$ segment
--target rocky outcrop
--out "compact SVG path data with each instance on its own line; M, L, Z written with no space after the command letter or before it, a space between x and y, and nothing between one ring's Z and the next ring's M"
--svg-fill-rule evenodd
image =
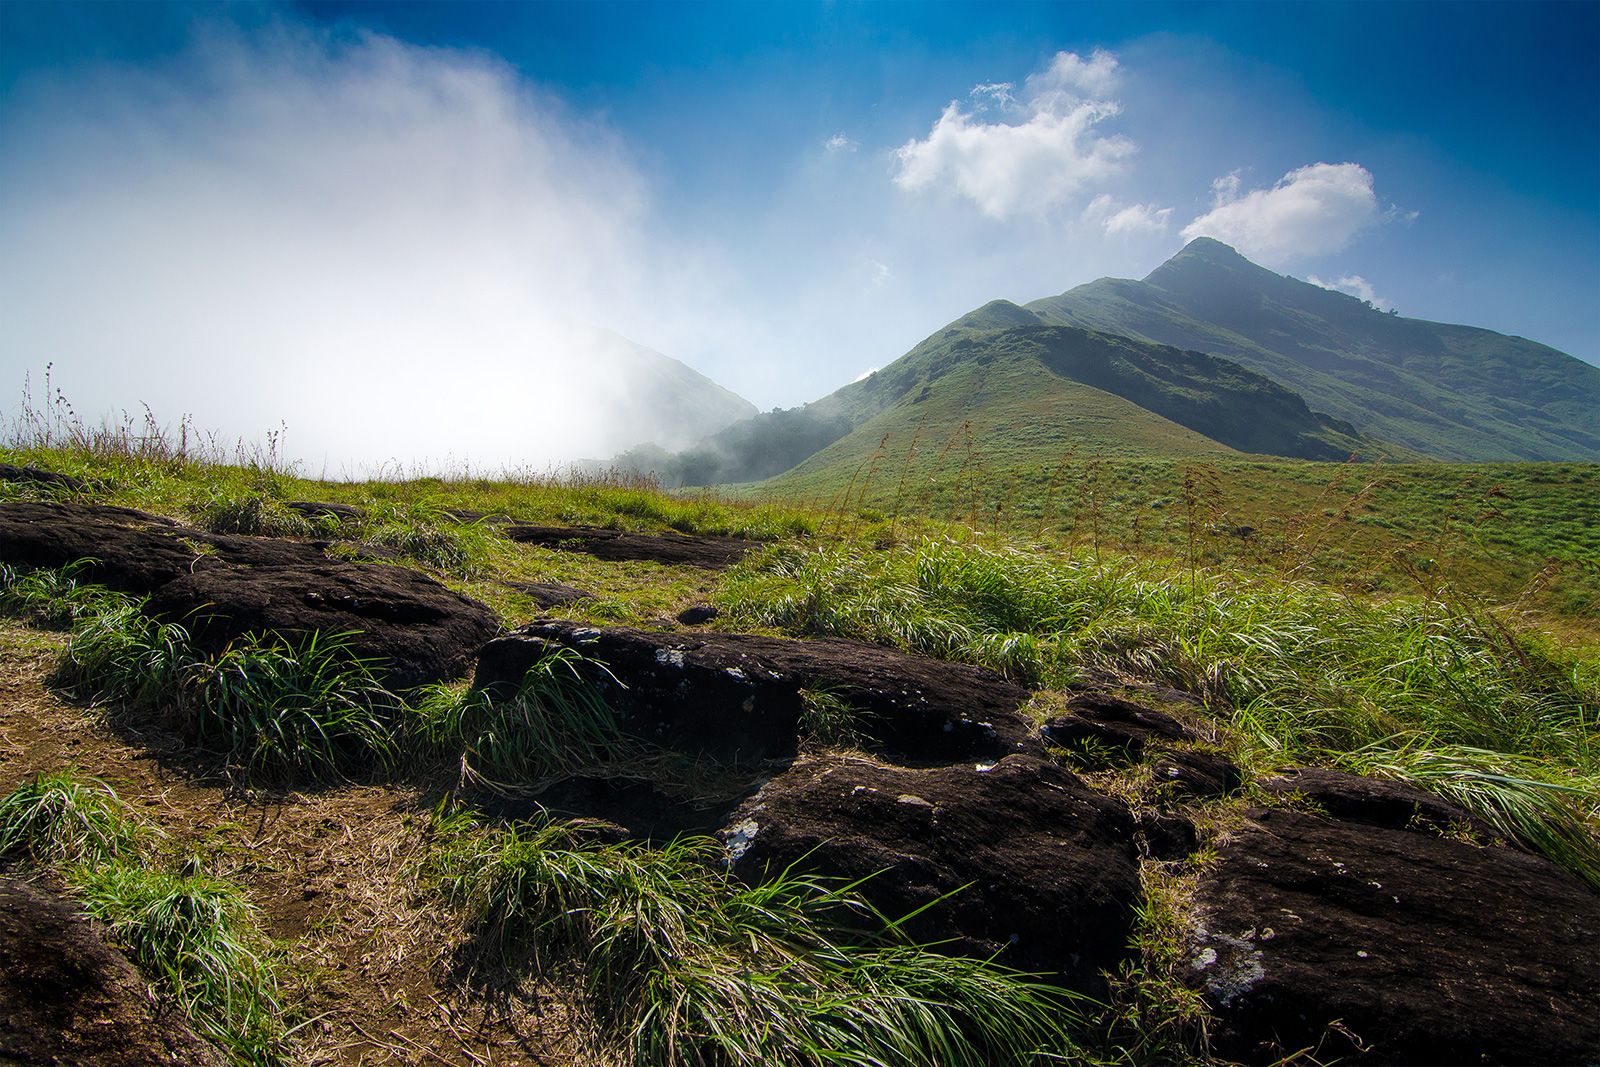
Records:
M393 565L339 562L326 556L329 542L214 534L182 526L167 518L128 509L79 504L12 503L0 506L0 561L27 566L56 567L78 563L80 579L149 598L149 612L184 624L200 647L214 651L244 633L348 633L351 652L375 660L390 684L405 687L457 676L467 669L476 650L499 630L499 620L489 608L416 571Z
M844 640L795 640L736 634L656 632L625 628L597 628L569 622L540 622L488 643L481 652L475 684L487 687L516 685L534 662L553 648L571 648L606 665L591 675L634 733L668 747L744 762L794 755L806 692L823 692L852 706L859 730L873 749L903 760L934 762L997 757L1037 747L1031 721L1018 712L1031 694L991 671Z
M672 533L646 534L583 526L563 527L528 525L509 525L504 530L504 536L511 540L557 550L582 552L609 561L643 560L666 564L687 565L710 569L722 569L737 562L759 543L742 539L701 535L693 536Z
M74 904L38 885L0 875L0 1063L24 1065L70 1064L82 1067L146 1067L163 1064L221 1067L227 1058L196 1035L177 1012L159 1010L144 979L127 959L103 942L91 923Z
M73 476L30 466L22 466L4 463L0 463L0 482L41 485L57 491L67 493L87 491L90 487L88 482Z
M467 671L478 648L499 630L499 620L489 608L416 571L392 565L325 562L283 566L212 566L167 582L152 595L147 608L152 614L184 623L197 647L214 652L248 632L348 634L346 648L357 657L370 660L391 685L404 688L458 676Z
M1007 966L1057 975L1074 988L1091 993L1103 989L1100 971L1113 968L1124 955L1140 884L1131 813L1123 803L1089 788L1072 774L1035 756L1010 755L991 765L967 763L935 768L897 768L854 756L806 757L772 780L735 813L723 834L734 871L754 880L792 867L862 881L860 892L892 920L950 897L908 922L907 931L919 939L943 942L947 952L999 957Z
M1311 1048L1322 1061L1344 1056L1383 1064L1600 1063L1600 971L1593 963L1600 940L1600 896L1544 858L1365 821L1334 820L1286 810L1257 809L1244 829L1225 838L1219 862L1204 873L1195 902L1198 922L1183 977L1202 993L1217 1017L1211 1039L1220 1053L1252 1063L1273 1063L1292 1052Z

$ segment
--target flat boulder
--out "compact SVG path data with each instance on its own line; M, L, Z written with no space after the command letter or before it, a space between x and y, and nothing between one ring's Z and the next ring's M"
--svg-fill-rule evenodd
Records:
M26 1065L73 1064L82 1067L148 1067L156 1064L221 1067L228 1059L196 1035L177 1010L163 1010L148 993L148 983L125 957L105 943L80 909L62 896L14 877L0 876L0 1063Z
M486 644L480 655L475 683L481 687L515 686L534 662L554 648L570 648L605 665L592 676L634 733L669 747L730 760L781 759L795 754L807 692L821 692L846 703L857 713L858 729L871 747L903 759L925 761L990 758L1036 747L1031 722L1018 711L1031 694L992 671L845 640L796 640L753 635L601 628L566 621L543 621Z
M1527 1063L1600 1063L1600 969L1594 965L1600 938L1600 895L1541 856L1381 825L1330 819L1283 809L1254 809L1246 826L1221 840L1219 861L1204 872L1195 897L1197 925L1180 976L1201 992L1216 1017L1210 1032L1215 1051L1247 1063L1271 1064L1298 1050L1314 1049L1317 1059L1397 1064Z
M1101 972L1115 967L1125 954L1140 883L1132 814L1122 802L1093 790L1068 771L1031 755L1011 755L994 763L925 768L890 767L861 757L831 755L801 758L738 808L723 832L732 869L754 883L791 867L862 882L860 892L889 918L896 919L932 904L905 927L918 940L945 941L942 951L986 957L998 952L1005 965L1055 976L1077 990L1098 994L1105 988Z
M144 595L181 576L221 565L279 567L325 561L327 542L216 534L184 526L166 517L126 508L90 504L18 502L0 505L0 561L34 567L60 568L81 561L80 578L126 593Z
M529 597L542 608L547 609L593 598L591 593L560 583L548 582L508 581L503 583L506 587Z
M1409 784L1397 781L1372 778L1327 768L1294 768L1258 783L1267 794L1297 798L1340 820L1396 829L1429 829L1437 831L1470 828L1489 836L1494 836L1478 819L1463 809Z
M276 567L211 567L186 574L161 586L151 597L147 608L153 615L184 623L197 647L214 652L246 633L349 633L347 648L356 656L372 660L388 683L401 689L454 677L466 672L480 646L500 630L498 618L490 608L410 568L389 565L325 562Z
M1041 736L1051 744L1089 755L1103 754L1108 762L1137 761L1148 747L1206 740L1205 734L1183 718L1107 690L1083 688L1068 697L1065 713L1050 717L1041 728Z
M760 543L744 539L703 535L692 536L674 533L649 534L583 526L561 527L530 525L509 525L502 532L508 539L556 550L581 552L609 561L643 560L666 564L688 565L711 569L725 568L737 562Z
M31 466L0 463L0 482L41 485L63 492L86 492L90 487L89 483L77 477Z

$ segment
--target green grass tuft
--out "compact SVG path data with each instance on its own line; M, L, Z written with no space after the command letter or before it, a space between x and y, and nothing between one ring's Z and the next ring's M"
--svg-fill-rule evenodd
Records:
M617 767L642 756L641 744L625 735L614 713L584 672L603 668L567 649L554 649L531 666L518 687L510 692L473 689L461 692L438 686L418 703L419 728L428 748L442 755L459 758L464 778L505 791L534 791L557 778L587 770Z
M848 886L787 872L770 881L748 886L724 871L721 844L710 838L683 838L655 849L638 843L596 844L569 824L537 823L477 830L470 816L459 814L439 818L440 845L429 864L435 883L479 925L487 951L501 953L532 944L550 966L560 961L578 964L587 999L605 1035L635 1064L859 1064L966 1065L1084 1059L1068 1037L1080 1017L1074 996L987 961L946 957L905 941Z
M113 936L125 945L138 967L176 1001L204 1036L220 1044L238 1064L276 1064L288 1061L288 1036L284 1028L276 961L260 928L258 916L237 886L202 874L175 875L123 862L78 870L71 878L88 912L107 924Z
M43 865L97 864L136 854L140 840L149 834L135 819L129 809L104 782L69 771L37 775L0 800L0 858L22 857Z

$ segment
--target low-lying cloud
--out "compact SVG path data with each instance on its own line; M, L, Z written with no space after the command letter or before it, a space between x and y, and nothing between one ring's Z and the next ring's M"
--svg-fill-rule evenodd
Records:
M1043 214L1072 200L1082 189L1114 177L1136 146L1126 137L1101 132L1098 125L1119 113L1119 104L1108 98L1117 76L1117 61L1111 53L1098 50L1086 59L1072 52L1058 53L1047 69L1029 77L1018 94L1011 83L980 84L969 93L969 107L953 100L944 110L926 137L909 141L896 151L895 183L908 193L942 189L972 202L984 216L1001 221L1023 214Z
M1361 276L1352 274L1343 276L1331 281L1325 281L1315 275L1308 275L1306 280L1310 283L1326 289L1345 293L1360 299L1378 309L1386 311L1391 310L1393 306L1391 302L1377 294L1371 283Z
M615 395L625 393L592 329L642 287L662 253L646 234L650 207L645 185L617 139L536 94L504 63L480 53L412 46L380 35L332 36L286 25L250 36L222 27L200 37L181 61L158 73L106 68L92 81L39 86L7 116L0 166L0 223L8 247L0 273L0 356L12 389L53 360L56 379L85 413L149 405L166 418L192 411L202 425L251 438L283 421L289 453L333 474L370 468L390 460L535 465L618 451L652 430L609 417Z
M1271 187L1241 192L1241 179L1236 172L1213 182L1214 207L1182 229L1185 241L1206 235L1231 245L1247 257L1270 266L1280 267L1291 262L1342 251L1359 232L1381 221L1371 173L1357 163L1332 164L1320 162L1287 173Z

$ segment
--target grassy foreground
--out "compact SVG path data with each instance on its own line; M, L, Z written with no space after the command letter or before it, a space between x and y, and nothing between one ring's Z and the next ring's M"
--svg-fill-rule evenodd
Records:
M1298 763L1342 767L1407 780L1466 807L1490 826L1600 886L1600 651L1539 626L1571 593L1570 571L1552 572L1538 615L1447 558L1422 571L1413 561L1407 592L1355 591L1317 565L1229 565L1219 533L1203 523L1203 488L1169 502L1185 519L1174 524L1157 554L1091 528L1085 511L1065 533L1055 528L1062 502L1019 526L947 521L899 489L880 513L863 489L831 508L660 493L647 483L541 477L317 483L278 469L270 456L194 457L169 447L133 448L130 440L0 449L0 461L41 467L84 479L88 489L0 482L0 499L68 498L161 512L213 530L335 540L360 559L364 545L384 545L448 584L492 604L509 626L542 614L637 624L707 599L724 610L716 626L734 630L847 636L996 668L1038 689L1047 707L1053 693L1088 671L1199 693L1247 780ZM1193 872L1151 864L1138 934L1145 966L1114 976L1107 1005L1083 1001L989 961L950 960L899 934L898 917L873 914L852 887L786 874L748 887L726 876L713 839L615 843L581 825L496 815L471 801L534 790L578 772L636 777L690 791L703 786L684 764L624 733L562 656L547 660L519 691L490 697L455 685L399 694L384 687L378 667L347 655L337 636L257 635L214 657L191 648L182 627L145 617L137 601L78 583L71 570L0 574L0 610L71 635L52 684L110 720L131 716L176 731L242 789L289 784L336 790L349 781L419 784L447 803L426 812L431 846L418 866L420 885L459 918L469 968L561 979L582 1004L595 1047L627 1063L1180 1063L1205 1058L1203 1008L1171 980L1183 885ZM52 868L196 1024L241 1062L298 1062L294 1014L284 1010L283 985L317 980L295 972L292 946L271 943L253 916L250 885L218 880L131 815L129 808L93 779L37 778L0 801L0 854L8 863ZM773 543L721 575L653 564L613 564L512 543L483 514L527 521L746 535ZM1588 468L1551 468L1540 545L1583 544ZM503 584L507 580L571 581L595 595L546 613ZM1314 564L1323 552L1346 552L1373 569L1398 566L1390 557L1365 559L1366 542L1319 533L1315 522L1295 543ZM352 503L361 516L307 518L289 500ZM811 743L848 747L850 724L833 720ZM1225 825L1227 802L1192 812L1197 821ZM1457 575L1451 583L1410 580L1411 572ZM1055 484L1058 501L1071 500L1070 471Z

